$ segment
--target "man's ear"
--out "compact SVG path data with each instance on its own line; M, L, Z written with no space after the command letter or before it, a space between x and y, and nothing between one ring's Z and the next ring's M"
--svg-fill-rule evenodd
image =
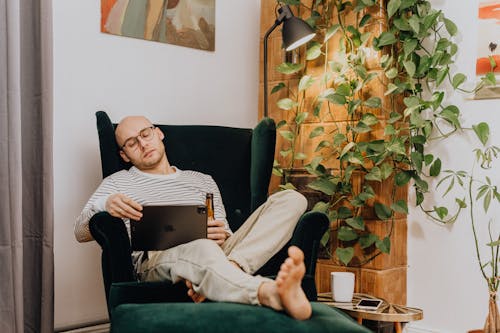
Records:
M130 160L127 155L122 151L124 150L120 150L119 152L121 157L124 161L128 163L129 161L130 163Z
M157 134L160 140L163 140L164 138L164 133L157 127L155 127L155 131L157 131Z

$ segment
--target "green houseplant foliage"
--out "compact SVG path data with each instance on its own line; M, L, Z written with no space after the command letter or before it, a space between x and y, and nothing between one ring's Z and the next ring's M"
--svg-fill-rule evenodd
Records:
M462 129L459 107L445 103L448 87L461 91L467 76L461 73L452 74L451 70L458 47L453 41L458 27L440 11L433 9L429 1L419 0L389 0L383 10L383 17L371 16L382 5L376 0L345 1L341 0L315 0L309 1L283 0L278 2L294 6L296 10L317 32L318 37L308 44L300 63L281 63L277 69L280 73L298 75L299 81L296 86L288 86L283 82L276 85L271 94L286 89L287 97L278 101L278 107L287 112L288 118L278 123L279 133L288 144L280 153L285 165L276 163L276 174L283 175L283 171L294 167L296 162L308 157L296 147L303 124L307 121L332 121L335 125L340 111L347 116L346 124L329 131L319 125L309 134L310 139L320 140L315 150L317 154L304 168L318 178L307 186L328 196L329 200L318 202L313 209L325 212L338 226L336 232L341 245L335 249L335 257L344 265L362 265L382 253L389 253L391 246L390 237L393 232L396 214L408 214L406 198L396 198L397 188L411 186L415 192L416 202L428 215L441 220L455 220L458 213L448 218L448 209L444 207L423 208L425 195L429 190L428 179L441 176L442 163L440 157L427 152L429 143L437 139L445 139ZM387 234L380 236L370 232L365 223L365 210L373 210L378 219L390 224ZM376 197L373 185L390 181L394 184L391 197L383 202ZM383 75L368 66L368 59L373 52L381 52L380 63ZM380 21L388 25L386 30L375 36L367 27ZM375 83L385 86L384 96L370 95L368 86ZM494 74L487 74L474 90L488 84L495 84ZM331 38L340 38L340 47L333 52L329 49ZM361 185L358 189L353 184L353 174L361 178ZM347 24L347 13L355 14L355 23ZM332 170L326 166L334 160L338 162L339 167ZM311 65L319 63L322 69L321 74ZM321 243L326 246L329 236L327 232ZM355 257L355 247L359 247L361 256ZM285 172L284 188L292 187L287 181ZM383 135L370 135L382 129ZM319 92L310 97L312 89Z

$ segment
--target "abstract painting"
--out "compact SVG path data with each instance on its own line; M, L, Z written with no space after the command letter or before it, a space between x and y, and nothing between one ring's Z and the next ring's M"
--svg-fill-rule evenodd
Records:
M476 65L476 75L478 78L490 72L492 67L490 62L495 62L496 66L494 71L498 83L500 80L500 0L482 0L479 2L478 19L478 45ZM489 86L478 91L475 96L476 99L496 98L500 98L500 86L498 85L493 87Z
M215 0L101 0L101 31L105 33L167 43L214 52L215 46Z

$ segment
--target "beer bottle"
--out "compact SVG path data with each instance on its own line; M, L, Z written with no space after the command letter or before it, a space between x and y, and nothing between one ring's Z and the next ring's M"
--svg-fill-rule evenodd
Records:
M213 221L214 219L214 208L213 197L213 193L207 193L206 196L206 202L207 216L207 220L209 221Z

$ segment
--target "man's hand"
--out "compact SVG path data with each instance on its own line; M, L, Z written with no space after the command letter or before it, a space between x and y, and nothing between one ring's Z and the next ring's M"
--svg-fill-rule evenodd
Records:
M140 220L142 217L142 206L136 202L125 195L120 193L116 193L109 196L106 202L105 208L107 212L111 215L115 217L122 218L127 218L135 220Z
M224 227L224 222L219 220L209 220L207 223L207 238L215 241L219 246L223 244L227 238L227 234Z

